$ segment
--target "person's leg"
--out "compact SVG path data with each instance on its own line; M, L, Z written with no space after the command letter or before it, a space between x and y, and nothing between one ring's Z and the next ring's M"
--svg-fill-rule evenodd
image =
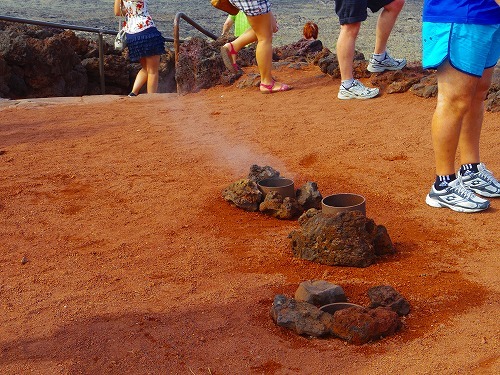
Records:
M290 87L284 84L274 82L272 75L272 54L273 56L272 46L274 19L273 13L269 12L264 14L256 16L248 16L248 20L257 37L256 58L261 80L261 85L265 87L263 91L261 86L261 91L270 92L280 91L289 89Z
M480 154L479 145L480 137L484 114L484 101L488 92L493 77L494 67L484 70L483 76L480 78L472 97L470 105L466 110L463 118L462 127L460 134L459 143L460 156L461 164L478 163L480 162Z
M159 68L161 56L159 54L154 56L145 57L147 66L146 65L147 75L147 93L149 94L153 93L157 93L158 89L159 77Z
M358 22L350 24L345 24L341 25L341 29L337 43L337 54L341 75L341 83L337 97L344 100L349 99L368 99L376 97L379 93L379 89L366 87L360 82L354 79L353 72L353 62L355 51L355 42L361 26L361 22Z
M455 167L455 159L458 146L464 126L463 126L467 113L472 105L476 101L475 97L478 90L480 79L476 77L466 74L455 69L446 61L437 69L438 89L438 95L436 108L432 120L432 139L435 157L435 161L436 175L441 176L454 174L456 170ZM464 125L468 133L478 128L477 124L474 120L471 124ZM463 143L471 142L476 144L476 136L469 135L463 137ZM477 114L477 110L472 111Z
M367 70L373 73L380 73L389 70L389 71L400 70L406 66L406 59L397 59L390 56L387 52L387 43L396 21L399 14L404 5L404 0L394 0L383 7L383 9L379 16L376 29L376 38L374 52L371 57L368 65Z
M390 3L384 7L378 18L376 29L376 40L375 45L374 54L381 54L385 52L387 47L387 43L396 21L399 14L404 6L405 0L395 0Z
M249 44L257 41L257 36L255 32L251 27L233 41L231 43L227 43L223 46L229 51L234 65L236 62L236 56L239 51Z
M147 81L148 77L148 74L146 69L147 65L146 58L141 58L140 60L141 68L136 77L133 85L132 92L134 95L138 95L141 89Z
M456 177L455 159L459 141L464 130L467 113L474 100L474 96L477 91L480 78L466 74L454 68L446 61L437 70L438 86L438 98L436 108L432 120L432 138L435 157L436 180L426 198L426 203L434 208L446 207L459 212L477 212L487 209L490 205L488 201L476 195L464 185L462 179ZM476 126L470 126L471 130Z
M353 78L353 60L355 52L355 45L356 39L360 30L361 22L355 22L357 23L347 24L341 25L340 33L337 42L337 56L339 63L341 76L341 80L348 80Z
M273 36L272 29L272 13L268 13L256 16L249 16L248 20L257 37L256 58L261 77L261 82L265 84L271 84L273 80L271 75L272 63L272 40Z

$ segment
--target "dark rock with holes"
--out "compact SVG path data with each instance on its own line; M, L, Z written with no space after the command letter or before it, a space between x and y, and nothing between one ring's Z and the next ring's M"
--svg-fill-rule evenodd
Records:
M499 112L500 110L500 90L499 90L488 95L485 105L487 111L494 112Z
M490 86L485 104L486 110L492 112L500 112L500 66L497 65L494 70L494 73L492 79L492 83Z
M368 62L369 61L363 60L354 60L353 63L353 74L354 78L358 79L363 78L367 78L371 77L371 73L367 70Z
M267 215L269 215L279 219L292 219L296 217L302 213L302 210L298 204L296 199L288 197L283 198L277 191L272 191L267 193L265 197L263 202L259 205L259 211Z
M410 92L418 96L425 98L435 97L437 94L437 78L435 73L431 73L431 74L423 78L417 83L410 88Z
M276 295L270 310L271 317L277 325L293 331L300 335L306 336L321 337L329 335L331 331L332 319L332 315L322 311L314 305L304 302L297 301L292 298L288 298L283 295Z
M389 308L394 311L400 316L408 315L410 311L410 305L408 301L398 292L394 288L386 285L382 285L370 288L367 293L371 301L370 308L375 308L380 306Z
M254 164L250 168L249 174L248 175L248 179L257 183L265 179L272 178L279 178L280 176L280 172L269 166L265 166L263 167Z
M374 309L367 309L363 307L351 307L334 312L333 323L331 327L332 334L350 343L358 345L377 340L383 337L391 335L400 329L402 323L397 313L389 309L381 307Z
M34 27L29 27L20 25L9 27L4 24L0 33L0 55L3 59L6 66L3 70L4 75L2 79L6 93L0 91L0 96L7 94L12 98L64 96L79 96L84 94L87 86L87 75L81 65L81 60L75 50L80 46L72 45L79 40L72 31L53 31L37 34Z
M0 21L0 97L15 99L36 97L75 96L101 94L99 58L99 50L97 41L78 36L72 31L55 29ZM122 52L116 51L107 43L103 42L105 84L106 94L128 94L141 64L130 63L128 59L128 49ZM171 50L161 57L159 87L159 92L176 92L174 72L174 55Z
M318 189L317 183L313 182L307 182L298 189L296 194L298 203L304 211L306 211L312 208L321 209L321 202L323 198L321 194Z
M387 93L400 93L408 91L411 87L421 81L425 77L431 74L428 70L424 70L420 64L413 63L409 63L404 69L395 71L384 71L386 72L372 74L370 81L373 85L379 87Z
M330 53L320 58L317 63L318 66L322 72L331 76L334 78L340 78L340 67L336 54Z
M319 40L313 40L301 39L294 43L278 47L273 49L276 59L280 60L284 60L291 57L295 59L299 57L303 57L307 59L313 59L315 56L317 54L323 50L323 43Z
M244 75L241 79L240 78L235 86L241 89L255 87L259 87L260 81L260 74L254 73L249 73Z
M204 39L196 37L182 43L179 49L178 60L176 64L176 71L175 76L179 93L186 93L195 92L212 87L221 83L221 74L226 70L220 54L220 45L211 43Z
M130 83L130 79L128 69L128 62L122 55L108 55L104 57L104 63L105 81L107 86L128 87ZM100 75L99 70L99 60L98 57L83 59L82 64L85 68L90 78L95 82L99 82Z
M239 51L238 51L236 63L241 67L245 67L256 66L257 64L255 56L256 47L256 43L251 43L253 44L248 45Z
M324 280L308 280L299 284L294 296L297 301L303 301L320 307L329 304L339 302L346 302L347 300L344 291L342 287Z
M321 210L316 209L312 208L314 209L310 209L303 213L298 219L298 224L301 226L303 226L309 219L318 214L321 213Z
M290 233L293 256L327 265L338 266L366 267L373 264L379 256L395 253L395 249L385 227L376 225L374 221L365 217L362 213L356 211L342 212L335 216L327 215L310 210L305 214L306 218L299 218L301 228Z
M331 76L334 78L340 78L340 68L336 54L331 52L327 54L322 51L321 53L317 53L321 56L317 62L318 67L320 68L322 72ZM369 77L370 73L366 69L368 63L365 59L363 54L356 50L353 60L353 73L355 78Z
M254 212L259 210L259 206L263 199L263 195L255 182L248 179L241 179L226 187L222 192L222 197L228 202L233 205L237 207L245 210Z

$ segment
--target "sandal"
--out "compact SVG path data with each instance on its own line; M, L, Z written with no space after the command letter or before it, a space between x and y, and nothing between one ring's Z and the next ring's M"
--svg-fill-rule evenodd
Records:
M225 45L220 48L222 58L225 65L227 69L235 73L236 73L240 70L239 66L235 63L234 64L231 56L237 54L237 50L236 52L233 45L230 41L229 43L230 49L226 48Z
M268 85L266 84L261 83L260 85L260 89L261 93L266 94L270 94L284 91L288 91L292 89L292 87L286 84L282 83L280 88L275 90L273 90L274 87L276 83L277 82L273 80L271 84ZM261 90L264 88L266 90Z

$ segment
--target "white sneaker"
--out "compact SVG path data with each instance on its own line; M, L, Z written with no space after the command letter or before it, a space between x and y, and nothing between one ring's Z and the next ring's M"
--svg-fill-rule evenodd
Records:
M358 80L354 80L352 86L348 89L341 85L340 86L338 94L338 99L368 99L376 97L379 93L379 88L370 88L366 87L360 82Z
M395 70L400 70L405 67L407 63L406 59L396 59L391 57L387 51L386 53L385 59L381 61L376 60L373 56L370 59L367 68L368 71L374 73L379 73L388 70L394 71Z
M489 201L475 195L473 191L470 190L463 185L461 176L458 176L456 180L451 181L445 189L441 190L436 190L433 184L430 191L426 198L426 203L430 206L438 208L445 207L458 212L465 212L469 213L482 211L488 209L490 205Z
M492 172L487 169L483 163L478 164L478 172L467 171L462 175L461 175L463 183L466 187L473 191L477 194L488 197L500 197L500 182L494 177ZM460 170L457 174L460 174Z

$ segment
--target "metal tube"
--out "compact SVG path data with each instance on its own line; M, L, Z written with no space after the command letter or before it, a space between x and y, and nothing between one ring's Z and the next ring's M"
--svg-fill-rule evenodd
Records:
M105 95L105 82L104 61L104 46L103 35L100 31L99 36L99 70L100 78L101 94Z
M76 30L78 31L95 32L112 35L116 35L117 32L112 30L107 30L96 28L81 26L64 24L42 21L31 20L12 17L6 16L0 16L0 20L3 21L31 24L40 26L44 26L56 28Z
M182 13L178 13L175 15L174 22L173 34L174 44L174 58L175 64L176 66L178 61L179 47L179 23L180 17Z

